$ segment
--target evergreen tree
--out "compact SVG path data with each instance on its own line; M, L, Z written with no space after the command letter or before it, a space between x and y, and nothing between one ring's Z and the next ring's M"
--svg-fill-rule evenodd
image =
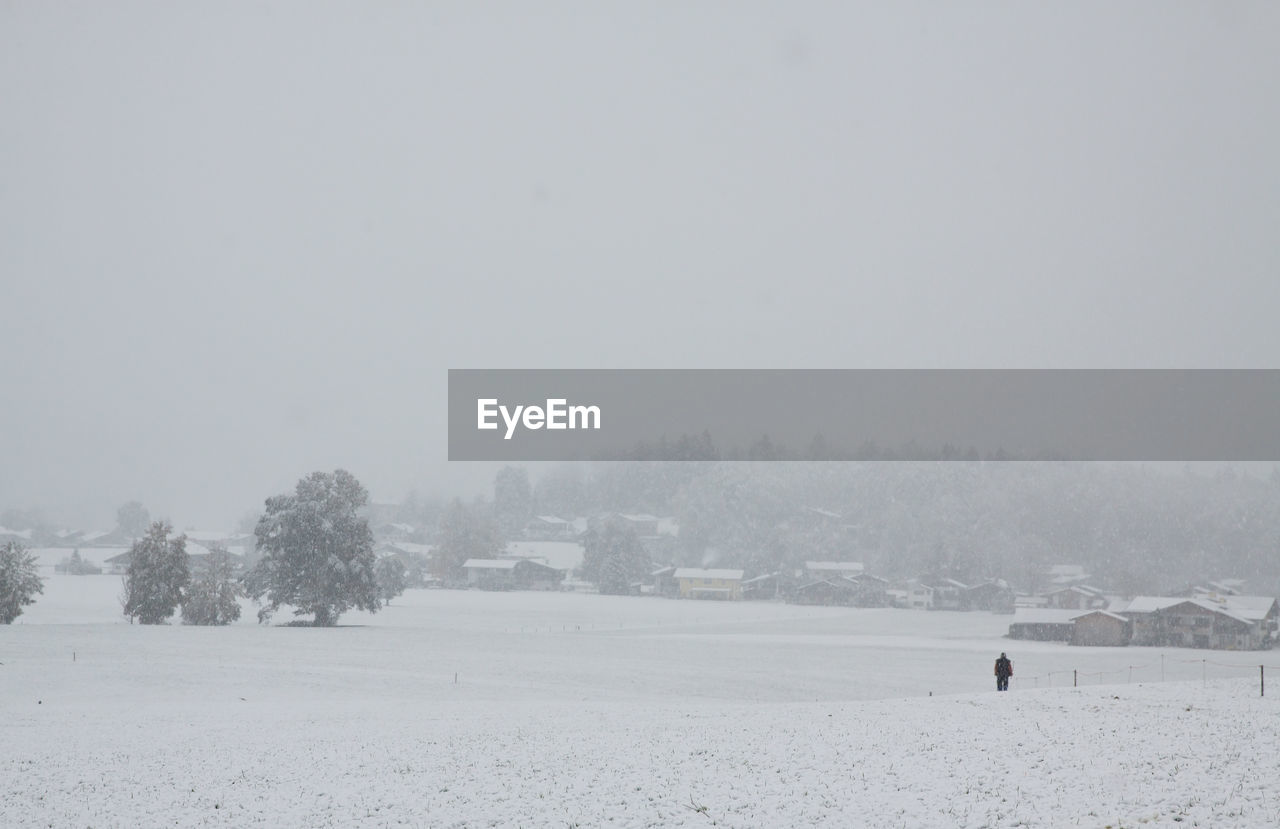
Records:
M313 614L315 626L334 626L340 614L354 607L375 613L380 607L374 571L373 537L366 518L358 514L368 501L367 491L350 472L339 469L332 473L315 472L300 480L294 493L270 497L255 530L259 561L246 580L249 595L258 600L266 595L269 605L259 614L264 620L283 604L295 606L295 615Z
M131 619L135 618L142 624L162 624L170 617L181 603L183 593L190 581L188 558L185 547L186 535L170 539L171 526L162 520L151 524L146 533L133 544L130 553L130 561L125 579L124 613Z
M35 603L35 595L43 593L43 584L38 572L35 558L21 545L16 542L9 542L0 548L0 623L11 624L22 612L23 606Z
M185 625L226 625L240 618L241 611L238 598L242 589L234 578L232 562L229 553L223 548L216 546L211 549L207 562L193 579L184 597L182 605L182 620Z
M586 495L586 487L582 470L577 464L563 464L542 473L534 489L534 510L541 515L553 515L566 519L586 514L592 508Z
M500 531L504 538L510 539L519 537L532 516L533 496L527 473L523 467L506 466L497 473L494 486L494 514Z
M392 599L402 594L406 588L408 583L407 566L397 557L393 555L381 558L377 563L375 569L375 576L377 583L379 596L384 604L389 604Z
M435 562L438 577L446 583L461 581L466 576L462 565L470 558L492 559L500 555L504 548L496 524L485 511L476 506L468 506L459 499L455 499L441 518L438 543L435 549Z
M120 507L117 511L117 527L126 536L132 539L137 539L147 532L150 521L149 511L138 501L130 501Z
M634 530L615 517L588 531L584 541L584 555L583 574L585 579L596 583L600 593L623 595L631 593L631 585L643 579L650 569L650 561L642 543Z

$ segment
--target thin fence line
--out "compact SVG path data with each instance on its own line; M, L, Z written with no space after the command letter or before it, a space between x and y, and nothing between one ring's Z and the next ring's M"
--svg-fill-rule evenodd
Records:
M1157 663L1149 662L1138 665L1130 665L1109 669L1103 669L1086 671L1078 669L1061 669L1030 675L1009 676L1010 682L1025 688L1033 684L1037 688L1041 679L1047 680L1049 687L1054 687L1054 676L1072 675L1072 687L1078 686L1082 679L1101 679L1108 676L1128 674L1127 684L1134 681L1134 672L1154 669ZM1254 671L1260 671L1258 678L1260 692L1263 692L1266 669L1280 672L1280 666L1261 662L1257 663L1240 663L1222 662L1206 658L1194 659L1177 659L1162 655L1159 666L1161 673L1159 678L1149 677L1139 677L1138 682L1188 681L1186 677L1166 678L1164 668L1168 665L1200 665L1202 669L1202 680L1207 681L1208 677L1204 672L1209 667ZM1214 676L1215 679L1239 678L1235 677Z

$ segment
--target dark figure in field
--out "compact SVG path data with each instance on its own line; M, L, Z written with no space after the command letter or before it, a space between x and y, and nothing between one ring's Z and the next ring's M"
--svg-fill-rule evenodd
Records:
M1009 678L1013 673L1013 668L1011 660L1002 652L996 661L994 671L996 678L998 691L1008 691Z

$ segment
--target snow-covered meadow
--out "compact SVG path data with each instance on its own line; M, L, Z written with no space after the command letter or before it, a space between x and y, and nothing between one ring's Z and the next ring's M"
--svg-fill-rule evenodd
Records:
M1275 661L1266 655L1166 650L1161 683L1160 651L1014 642L1002 638L1009 617L980 614L812 608L769 603L715 603L565 594L411 591L377 615L347 614L335 630L258 625L250 604L241 623L227 628L129 626L119 615L117 576L50 576L41 600L0 633L0 760L7 785L0 790L0 826L394 826L1280 826L1280 701L1258 695L1257 669L1225 667ZM990 662L1004 649L1016 660L1014 691L995 694ZM1082 687L1070 688L1072 667L1082 671Z

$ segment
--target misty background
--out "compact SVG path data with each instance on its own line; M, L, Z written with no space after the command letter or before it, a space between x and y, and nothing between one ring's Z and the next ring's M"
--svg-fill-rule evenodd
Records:
M5 2L0 12L0 508L38 510L58 525L111 527L119 504L136 498L178 526L229 526L313 469L350 468L379 502L491 492L496 466L446 462L447 368L1264 368L1276 366L1280 206L1280 7L1270 3L884 4L786 3L612 4L245 3L215 4Z

